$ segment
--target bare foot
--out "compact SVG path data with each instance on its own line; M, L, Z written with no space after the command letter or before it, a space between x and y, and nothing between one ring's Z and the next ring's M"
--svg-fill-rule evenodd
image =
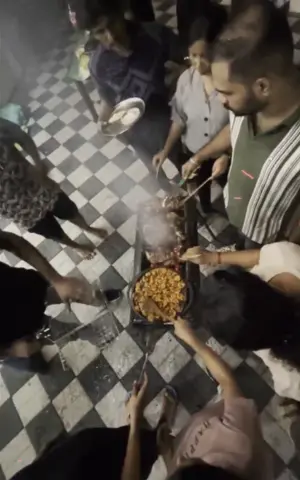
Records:
M108 235L107 229L101 228L90 227L90 233L91 233L99 237L100 238L106 238Z
M167 469L172 457L173 446L173 438L171 434L171 429L173 425L175 417L178 404L178 400L176 391L171 387L167 386L164 391L162 407L160 419L158 424L157 433L157 442L160 453L163 456Z
M93 258L96 254L96 249L94 245L80 245L76 250L83 258L89 260Z
M167 386L164 391L162 406L160 421L161 422L166 422L169 428L171 429L173 425L178 405L178 400L176 391L171 386Z

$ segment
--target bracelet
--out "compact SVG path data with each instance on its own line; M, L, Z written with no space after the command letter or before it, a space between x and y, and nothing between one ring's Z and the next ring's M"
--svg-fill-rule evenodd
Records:
M213 266L216 266L221 264L221 252L212 252L210 253L214 253L214 258L210 264Z

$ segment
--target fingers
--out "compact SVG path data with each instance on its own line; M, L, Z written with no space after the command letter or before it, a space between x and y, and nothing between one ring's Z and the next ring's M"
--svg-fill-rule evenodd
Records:
M192 247L186 250L181 256L181 260L186 261L192 261L194 258L194 260L200 257L202 253L202 251L199 246L198 248L196 245L196 247Z
M194 177L196 173L194 172L198 169L197 168L196 166L191 164L188 162L182 167L182 178L186 180Z
M132 394L130 395L134 396L132 395L137 395L139 390L139 386L137 381L134 381L132 389Z
M148 377L146 373L144 373L143 382L140 387L138 395L141 396L143 396L147 388L148 384Z

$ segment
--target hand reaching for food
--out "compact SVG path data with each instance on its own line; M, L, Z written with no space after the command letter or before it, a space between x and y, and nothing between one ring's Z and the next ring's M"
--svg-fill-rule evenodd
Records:
M153 166L156 172L157 174L161 168L167 157L167 156L164 151L164 149L153 156L152 163Z
M219 253L217 252L212 252L206 251L202 249L198 246L194 247L192 247L186 250L186 251L182 256L181 254L180 260L184 262L189 262L201 265L218 265L219 261Z

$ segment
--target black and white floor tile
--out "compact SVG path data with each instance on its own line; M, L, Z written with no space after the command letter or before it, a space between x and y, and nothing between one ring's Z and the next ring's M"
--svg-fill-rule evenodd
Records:
M100 251L93 260L84 260L71 250L27 232L24 236L38 248L61 274L82 276L90 282L99 282L102 287L122 288L125 295L121 303L110 313L99 307L74 305L71 315L61 307L51 307L47 313L53 317L53 330L57 338L68 335L55 344L44 347L44 353L50 364L50 373L46 375L35 375L15 371L6 366L0 369L0 480L9 479L20 469L34 460L47 444L62 432L74 432L90 426L117 426L125 422L124 401L140 371L145 353L144 332L129 323L130 310L126 297L126 287L132 276L134 253L136 211L138 204L158 191L148 170L131 149L118 140L101 137L76 88L64 80L71 48L68 44L67 48L58 48L42 66L31 94L31 112L30 131L50 170L50 175L74 201L91 224L107 228L111 236L102 241L90 235L86 235L68 222L63 222L63 227L72 239L93 241ZM157 421L163 386L169 382L178 389L181 405L176 424L177 431L195 410L204 406L217 394L216 386L206 374L200 361L169 332L164 330L157 332L157 340L148 365L149 387L145 416L151 426ZM297 478L300 473L300 465L293 444L283 426L276 420L273 407L276 398L266 369L257 358L252 355L246 358L208 338L204 331L201 336L212 344L234 369L245 394L256 399L262 418L265 437L274 456L276 478L283 480ZM228 242L228 226L218 216L210 226L216 239L202 226L198 239L205 248L219 248ZM157 18L175 28L175 9L173 0L156 2ZM1 253L0 259L16 266L24 265L13 255ZM159 463L153 471L152 479L164 478L163 466ZM4 222L0 225L7 231L22 233L15 225ZM93 85L87 83L93 102L99 101ZM299 22L293 18L296 40L300 38ZM70 337L67 332L86 324ZM169 164L168 172L171 177L176 173Z

